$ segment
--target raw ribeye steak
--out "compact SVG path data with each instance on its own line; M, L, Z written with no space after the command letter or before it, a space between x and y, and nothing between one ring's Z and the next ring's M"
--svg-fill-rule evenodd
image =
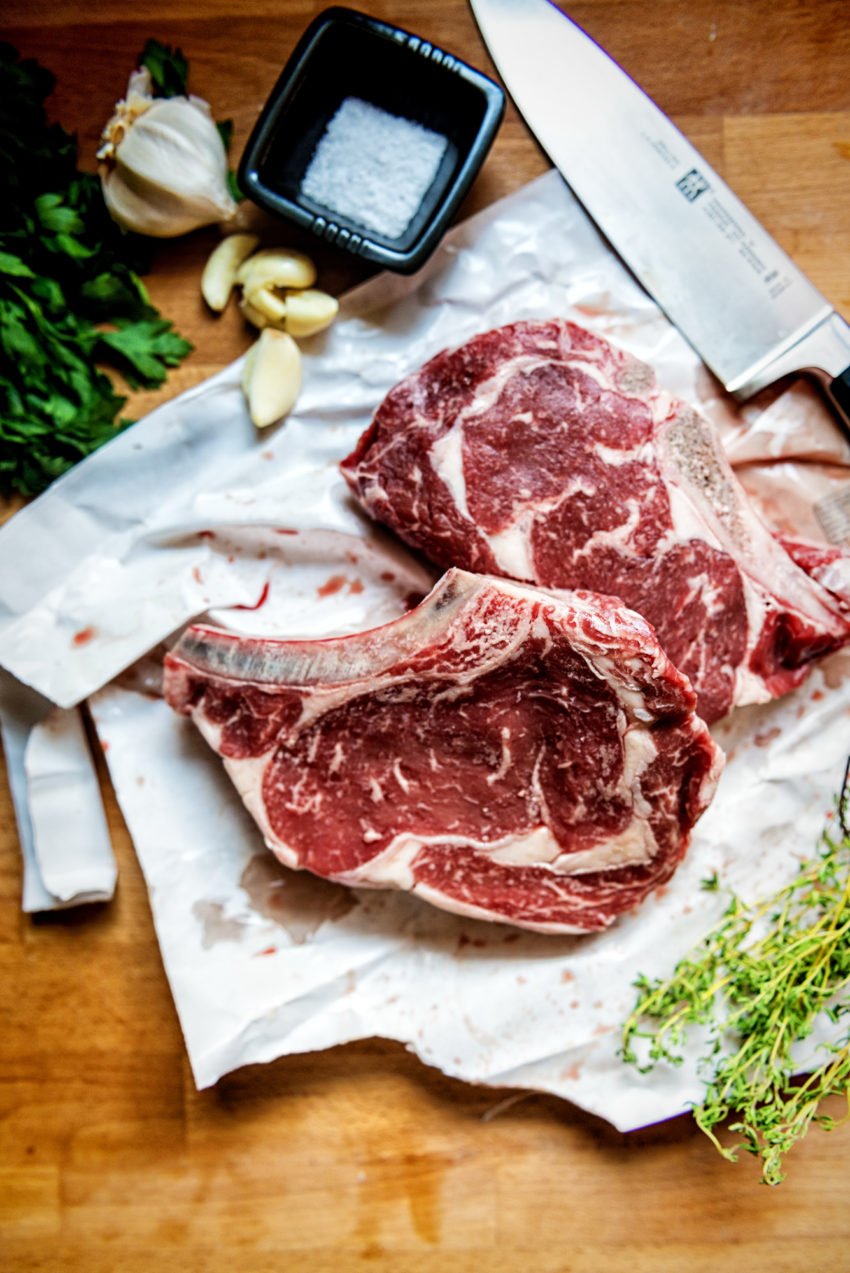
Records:
M417 608L387 625L357 635L306 641L247 638L200 625L188 629L165 661L165 697L177 711L189 715L223 762L270 847L282 862L351 886L406 888L443 909L547 932L579 932L603 928L670 876L685 852L692 826L713 794L722 759L703 722L694 713L695 696L687 680L672 666L645 620L608 598L543 590L451 569Z
M547 587L589 589L616 595L651 621L666 652L697 689L700 714L710 723L737 705L766 701L790 690L803 679L811 661L850 640L850 624L840 602L789 555L760 520L726 460L710 425L693 409L658 388L651 368L599 337L563 320L521 322L479 335L457 349L440 353L389 393L342 471L365 509L438 564L503 575Z

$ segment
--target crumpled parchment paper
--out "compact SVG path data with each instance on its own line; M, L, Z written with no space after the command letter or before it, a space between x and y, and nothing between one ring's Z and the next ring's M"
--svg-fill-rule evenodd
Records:
M241 399L239 363L157 411L74 470L0 532L0 665L63 707L87 699L148 884L156 930L197 1084L204 1087L240 1065L374 1035L402 1040L428 1063L467 1081L540 1089L565 1097L625 1130L676 1115L702 1092L694 1052L683 1067L641 1076L617 1059L618 1031L632 1004L636 974L664 975L722 913L726 895L700 890L700 880L716 872L723 884L754 898L783 884L815 846L843 774L850 722L850 656L833 656L796 693L774 704L737 712L716 731L730 758L715 801L698 826L688 858L669 885L605 933L579 938L544 937L447 915L403 894L345 889L277 866L212 753L187 721L177 718L156 695L161 641L197 614L242 631L313 635L351 631L391 618L428 587L429 573L353 508L337 470L387 389L435 352L492 326L522 318L562 314L598 331L652 363L666 388L700 405L737 446L766 409L805 422L818 413L827 451L836 444L823 408L802 389L791 390L787 412L766 401L738 410L606 245L557 174L551 172L457 228L415 277L379 276L348 296L336 326L305 345L305 388L292 416L271 435L255 435ZM746 453L747 470L768 469L776 433L767 429L765 445ZM842 470L850 455L814 453L805 456ZM790 429L781 453L793 467L798 459ZM24 551L35 568L20 569Z

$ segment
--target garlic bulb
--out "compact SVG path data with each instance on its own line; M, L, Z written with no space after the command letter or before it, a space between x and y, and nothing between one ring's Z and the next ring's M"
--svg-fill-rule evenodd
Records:
M198 97L153 98L150 73L144 68L131 74L126 97L117 103L115 112L104 130L98 156L104 200L112 217L130 230L153 237L176 237L203 225L230 220L238 207L227 189L227 153L207 103Z

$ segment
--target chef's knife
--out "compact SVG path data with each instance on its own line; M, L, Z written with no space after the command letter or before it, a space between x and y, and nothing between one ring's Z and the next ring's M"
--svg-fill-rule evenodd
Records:
M548 155L619 254L729 392L743 400L787 373L806 371L818 378L845 429L850 429L850 328L669 119L605 52L549 0L469 0L488 49L516 105Z

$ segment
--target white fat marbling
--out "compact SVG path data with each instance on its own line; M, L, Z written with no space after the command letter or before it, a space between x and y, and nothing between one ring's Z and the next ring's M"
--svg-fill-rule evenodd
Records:
M431 459L434 471L446 486L458 509L465 518L469 519L469 513L463 459L463 428L457 423L434 443L431 449Z

